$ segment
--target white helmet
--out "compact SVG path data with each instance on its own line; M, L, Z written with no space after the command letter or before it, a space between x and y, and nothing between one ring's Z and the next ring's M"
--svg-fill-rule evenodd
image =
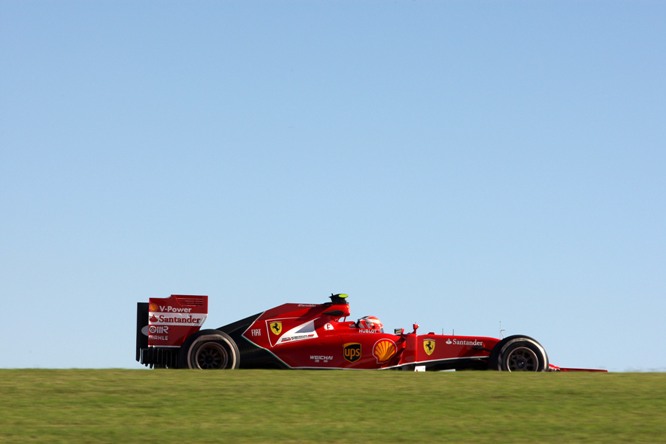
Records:
M383 324L380 319L374 316L366 316L359 319L357 323L358 329L371 330L375 333L382 333L384 332L383 328Z

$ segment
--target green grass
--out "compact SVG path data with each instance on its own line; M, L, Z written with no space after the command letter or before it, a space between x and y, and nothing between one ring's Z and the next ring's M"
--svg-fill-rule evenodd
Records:
M239 371L211 372L175 370L0 370L0 442L271 442L657 442L666 440L666 373L569 374L530 374L487 372L428 372L424 373L359 371Z

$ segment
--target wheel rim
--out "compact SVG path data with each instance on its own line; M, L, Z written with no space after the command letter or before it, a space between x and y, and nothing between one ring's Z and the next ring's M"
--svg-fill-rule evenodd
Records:
M507 367L509 371L538 371L539 360L535 352L527 347L520 347L511 351L507 357Z
M227 367L228 363L228 354L225 348L221 344L215 343L205 343L196 351L195 360L198 368L203 369L223 369Z

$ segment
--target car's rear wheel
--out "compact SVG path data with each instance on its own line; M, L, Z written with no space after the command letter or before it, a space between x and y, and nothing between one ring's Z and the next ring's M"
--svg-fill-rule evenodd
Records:
M495 347L490 355L489 364L489 368L493 370L507 371L511 372L518 371L525 371L540 372L548 370L549 365L547 353L541 345L535 340L526 336L511 336L500 341Z
M202 369L234 369L239 367L239 351L237 346L231 337L225 333L218 330L203 330L190 337L183 345L180 351L179 368Z

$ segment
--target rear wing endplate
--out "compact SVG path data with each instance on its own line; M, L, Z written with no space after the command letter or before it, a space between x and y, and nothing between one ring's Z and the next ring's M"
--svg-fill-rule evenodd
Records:
M172 295L167 298L150 298L148 303L142 302L137 303L136 351L137 355L137 361L141 361L141 349L157 347L164 348L179 348L187 338L198 331L206 320L208 309L208 296L202 295Z

